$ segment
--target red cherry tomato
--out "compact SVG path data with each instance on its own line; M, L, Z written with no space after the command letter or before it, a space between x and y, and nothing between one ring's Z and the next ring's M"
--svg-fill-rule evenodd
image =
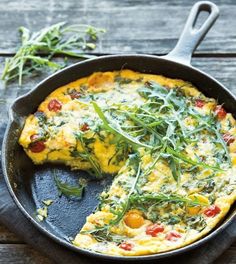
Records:
M223 137L224 141L228 144L226 145L229 145L235 141L235 138L231 135L229 133L225 133L224 135L223 133Z
M89 130L89 125L86 123L84 123L80 128L80 130L84 132L88 130Z
M30 139L32 142L41 141L45 141L45 139L39 134L32 134L30 137Z
M34 134L30 136L30 140L33 142L37 141L39 139L39 135L38 134Z
M174 231L170 231L166 236L166 239L170 241L177 241L179 237L180 238L181 238L181 234L177 233L179 232Z
M162 232L164 231L164 227L162 225L156 224L152 224L146 227L146 233L147 235L151 235L152 237L156 237L158 233Z
M69 93L69 94L72 100L75 99L77 99L81 97L81 95L78 91L74 90Z
M227 113L221 105L217 105L215 109L215 113L219 119L224 119Z
M204 101L200 99L196 99L195 104L196 107L202 108L204 106L205 102Z
M220 213L221 211L221 209L216 205L211 205L209 208L205 209L203 213L208 217L213 217Z
M31 152L36 153L42 152L46 147L43 141L38 141L30 143L29 148Z
M31 143L29 145L29 150L30 148L31 152L38 153L44 150L46 146L45 145L44 143L45 139L43 139L41 135L37 134L32 134L30 137Z
M124 242L120 244L119 247L124 250L129 251L131 251L133 247L133 245L132 244L127 242Z
M48 107L49 111L53 111L55 112L59 111L62 107L62 105L57 99L53 99L48 103Z

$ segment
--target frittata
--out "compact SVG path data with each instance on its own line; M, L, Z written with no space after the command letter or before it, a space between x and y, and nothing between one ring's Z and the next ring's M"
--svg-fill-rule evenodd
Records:
M85 249L111 255L121 255L128 256L152 254L172 250L191 243L204 236L216 226L228 212L236 197L235 185L236 181L236 123L232 115L226 112L223 105L219 105L215 99L206 97L190 83L182 80L167 78L163 76L140 73L129 70L110 72L97 72L89 76L68 84L55 90L40 105L37 112L27 117L19 142L35 164L41 164L47 162L58 162L69 166L73 169L86 170L99 180L103 177L113 177L113 182L109 189L102 191L97 210L89 215L81 231L74 237L73 244Z

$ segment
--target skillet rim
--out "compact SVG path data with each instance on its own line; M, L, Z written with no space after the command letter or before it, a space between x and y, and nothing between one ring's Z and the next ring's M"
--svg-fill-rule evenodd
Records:
M125 58L143 58L148 59L163 60L167 63L175 63L177 67L186 67L204 76L212 81L227 93L227 97L232 97L236 104L236 96L222 84L208 74L196 68L189 64L184 64L171 59L166 56L159 56L143 54L119 54L115 55L106 55L81 61L73 64L49 76L41 81L32 89L23 95L15 99L10 106L8 111L9 119L4 135L2 146L2 169L5 183L9 192L15 203L20 210L33 225L44 234L63 246L67 247L75 252L80 253L89 257L99 257L97 258L118 261L130 261L153 260L171 257L194 249L208 241L220 233L236 219L236 209L225 222L220 222L219 226L205 236L190 244L173 250L149 255L133 256L119 256L107 255L97 252L95 252L77 247L70 243L66 240L59 237L49 231L33 218L27 211L17 197L13 189L9 179L6 166L7 162L6 156L7 150L9 133L12 125L15 121L13 113L14 112L13 107L21 100L30 96L49 80L64 74L72 68L80 67L80 65L86 64L103 60L108 60L122 57Z

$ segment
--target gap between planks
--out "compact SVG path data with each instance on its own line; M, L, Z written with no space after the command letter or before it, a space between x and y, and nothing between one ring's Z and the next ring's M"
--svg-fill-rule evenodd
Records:
M195 53L191 56L194 58L205 58L203 57L210 58L236 58L236 53ZM142 53L138 52L122 53L99 53L95 52L87 53L87 52L83 54L88 55L100 56L113 55L127 55L131 54L140 55L147 55L160 56L164 56L168 54L169 53ZM8 53L0 52L0 57L12 57L17 53ZM73 57L67 56L60 54L56 54L52 57L55 58L64 58L66 57L71 58L75 58ZM43 57L48 55L46 54L41 54L39 53L35 55L40 55Z

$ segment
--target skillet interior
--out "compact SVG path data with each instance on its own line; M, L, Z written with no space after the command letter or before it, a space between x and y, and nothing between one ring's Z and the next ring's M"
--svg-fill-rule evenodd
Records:
M123 68L127 68L136 71L157 74L161 74L171 78L178 78L192 82L195 86L207 96L217 99L220 103L224 103L226 110L236 116L235 105L236 100L233 95L229 92L219 83L205 74L194 68L153 56L137 55L129 55L121 56L106 56L76 64L53 75L41 83L31 92L15 101L10 111L10 119L13 119L9 125L5 135L2 154L3 158L3 167L5 178L11 193L20 208L33 223L50 236L57 241L77 251L86 253L86 251L76 248L66 241L71 236L75 235L82 226L86 217L96 206L96 196L109 182L109 178L102 183L94 181L90 183L84 198L80 201L63 197L50 206L47 221L38 223L35 219L35 208L40 206L42 200L49 199L57 199L58 195L52 175L52 168L57 167L60 177L65 179L69 177L72 182L76 180L76 176L86 174L85 172L71 172L70 169L63 166L48 165L40 166L34 166L29 158L24 154L23 150L17 143L25 117L36 110L40 102L50 93L57 88L72 81L91 74L96 71L106 71L119 70ZM182 252L195 247L208 240L228 225L232 220L236 212L236 208L234 205L231 210L220 226L209 235L202 239L186 247L169 252L150 256L130 257L128 259L139 260L165 257ZM124 259L128 257L110 257L95 253L88 253L91 255L96 255L119 260Z

